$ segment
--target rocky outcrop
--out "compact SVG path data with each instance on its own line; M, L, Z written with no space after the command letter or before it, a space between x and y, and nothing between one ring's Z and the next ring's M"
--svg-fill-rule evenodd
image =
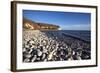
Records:
M25 29L38 30L58 30L59 28L59 26L52 24L42 23L38 23L25 18L23 18L23 28Z

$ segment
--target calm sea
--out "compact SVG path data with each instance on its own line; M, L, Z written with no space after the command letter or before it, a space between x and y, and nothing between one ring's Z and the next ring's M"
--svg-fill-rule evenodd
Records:
M68 35L82 39L86 41L89 41L90 43L91 39L91 31L83 30L60 30L60 32L62 32L66 34L67 35Z

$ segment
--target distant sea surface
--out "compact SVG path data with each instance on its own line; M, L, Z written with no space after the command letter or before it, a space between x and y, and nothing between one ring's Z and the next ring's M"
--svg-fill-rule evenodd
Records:
M61 32L67 35L73 36L74 37L79 38L86 41L90 42L91 40L91 31L85 30L58 30Z

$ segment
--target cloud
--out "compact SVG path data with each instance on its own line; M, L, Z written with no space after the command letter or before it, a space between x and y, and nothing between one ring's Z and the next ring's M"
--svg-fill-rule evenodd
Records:
M60 26L62 30L90 30L91 28L90 24L85 25L87 24L83 25L85 24L77 24L75 25L64 25Z

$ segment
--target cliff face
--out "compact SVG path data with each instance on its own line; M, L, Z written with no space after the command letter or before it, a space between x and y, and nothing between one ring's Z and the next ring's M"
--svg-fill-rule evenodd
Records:
M38 30L58 30L59 28L59 26L51 24L43 23L39 23L32 21L28 19L23 18L23 28L25 29Z

